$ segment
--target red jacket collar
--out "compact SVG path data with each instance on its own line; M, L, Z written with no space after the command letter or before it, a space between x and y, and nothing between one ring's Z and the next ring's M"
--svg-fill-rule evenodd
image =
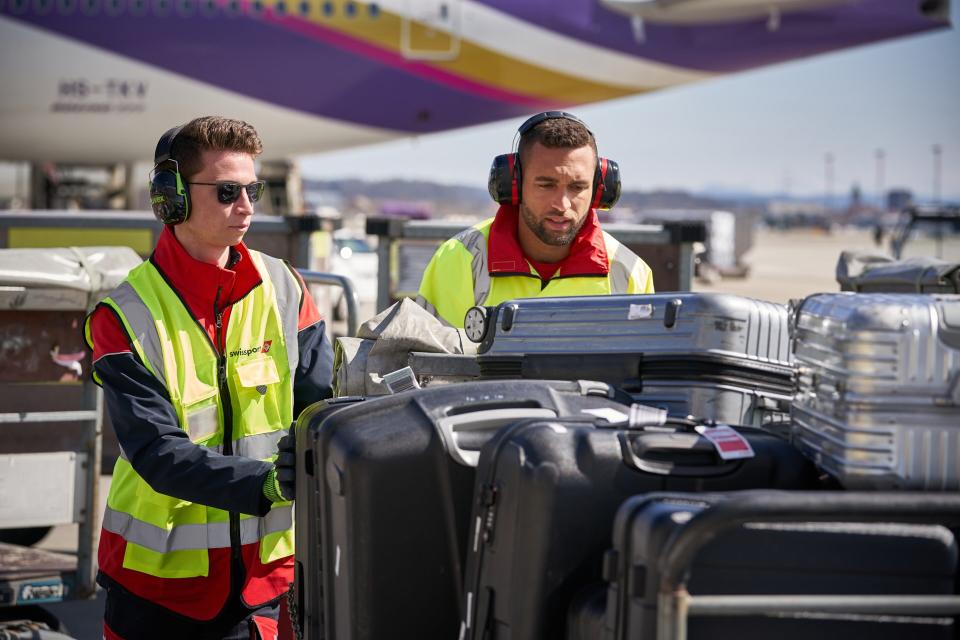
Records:
M488 243L488 270L491 275L530 274L530 268L518 240L519 208L513 205L501 205L491 226ZM572 243L569 255L557 265L559 270L555 277L592 276L607 275L609 271L609 262L606 247L595 210L591 209L580 231Z
M235 260L230 268L221 268L215 265L199 261L190 256L180 243L171 227L165 227L161 233L151 259L154 264L162 273L173 288L187 300L191 307L211 305L216 301L217 307L221 309L241 299L263 281L250 256L248 250L242 242L231 249Z

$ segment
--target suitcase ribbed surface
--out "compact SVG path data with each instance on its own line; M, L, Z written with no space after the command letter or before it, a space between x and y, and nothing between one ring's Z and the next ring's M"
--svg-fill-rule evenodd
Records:
M802 303L794 321L793 336L798 374L798 394L792 406L793 435L804 450L848 488L960 490L960 295L846 294L813 295Z
M727 294L670 293L666 294L523 299L501 304L488 331L488 341L479 347L482 354L491 355L584 352L589 353L617 353L642 351L648 355L667 354L733 356L751 361L789 365L791 361L788 334L787 311L783 305ZM515 307L508 313L504 310L505 304Z

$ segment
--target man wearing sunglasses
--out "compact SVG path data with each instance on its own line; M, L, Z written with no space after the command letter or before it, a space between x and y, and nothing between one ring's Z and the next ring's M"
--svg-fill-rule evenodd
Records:
M166 132L157 147L150 189L154 212L165 225L153 254L96 308L87 321L87 336L94 353L94 374L102 386L123 455L115 468L101 532L98 581L107 591L103 637L143 640L154 638L276 638L280 603L293 579L292 496L290 437L280 440L302 408L331 395L332 353L322 318L299 276L286 263L248 248L242 242L265 184L255 174L254 158L263 150L258 134L248 123L219 117L202 117Z

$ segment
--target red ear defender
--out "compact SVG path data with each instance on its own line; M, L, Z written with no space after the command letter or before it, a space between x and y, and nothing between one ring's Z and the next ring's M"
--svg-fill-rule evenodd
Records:
M620 173L618 164L614 161L600 157L598 163L594 178L594 188L591 208L606 210L612 208L619 199L621 191Z
M497 203L518 205L522 198L522 169L518 152L496 156L493 161L488 179L488 192ZM593 191L591 208L608 209L614 206L620 197L621 184L618 163L604 158L598 158L593 183ZM574 115L560 111L548 111L532 116L520 126L517 135L521 138L538 124L545 120L561 118L578 123L586 127L585 123ZM592 138L592 132L587 128ZM514 149L518 146L515 141Z
M522 181L520 164L516 153L496 155L492 163L488 180L488 191L491 197L499 204L511 204L516 205L520 203Z

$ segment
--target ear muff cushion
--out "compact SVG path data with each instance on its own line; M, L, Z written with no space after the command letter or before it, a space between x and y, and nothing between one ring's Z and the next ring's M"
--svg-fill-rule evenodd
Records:
M598 159L597 169L595 173L594 182L593 200L591 204L592 208L607 210L613 207L619 199L621 192L620 170L618 164L614 161L602 157Z
M186 220L189 215L190 206L188 193L181 179L179 172L170 169L156 170L150 185L150 196L152 209L158 220L167 225L176 225Z
M521 182L520 168L518 160L518 154L502 154L495 157L491 166L488 182L488 192L495 201L500 204L518 204L521 196L520 188Z

